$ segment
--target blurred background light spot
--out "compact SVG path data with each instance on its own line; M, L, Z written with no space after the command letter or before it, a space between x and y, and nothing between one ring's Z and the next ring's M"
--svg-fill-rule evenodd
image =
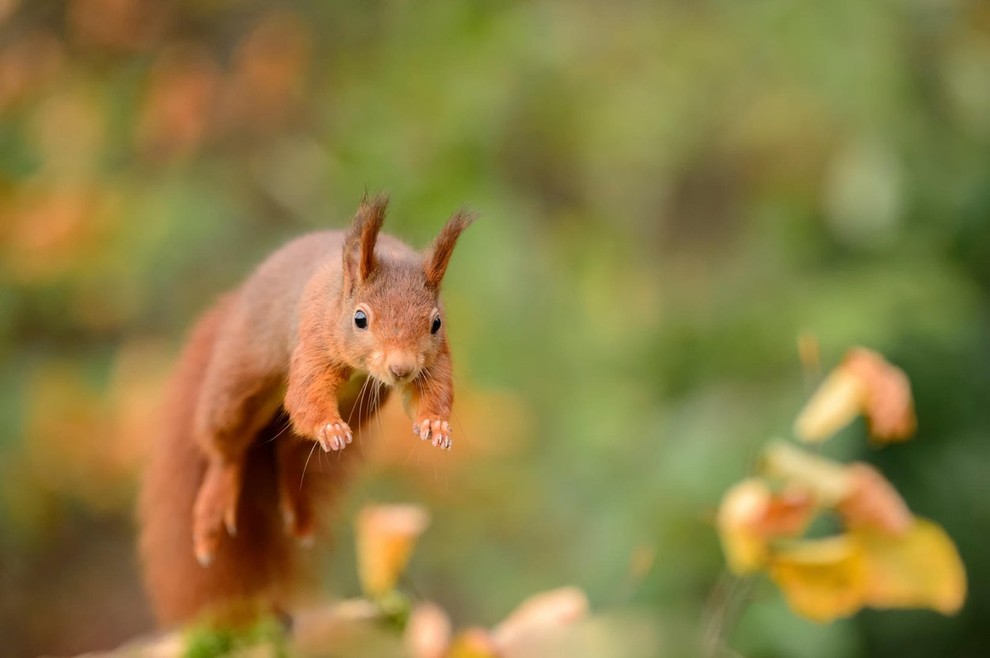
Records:
M824 199L825 214L829 227L836 237L852 246L871 247L890 243L895 237L902 218L903 196L901 167L896 155L889 149L876 142L862 140L839 152L830 165Z

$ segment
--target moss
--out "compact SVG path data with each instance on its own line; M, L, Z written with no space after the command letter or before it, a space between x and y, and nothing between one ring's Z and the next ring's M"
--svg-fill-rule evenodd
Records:
M229 655L238 651L263 645L270 647L272 658L284 658L288 655L286 649L286 637L283 625L276 618L268 617L249 627L238 629L205 626L195 627L188 631L185 646L184 658L212 658Z

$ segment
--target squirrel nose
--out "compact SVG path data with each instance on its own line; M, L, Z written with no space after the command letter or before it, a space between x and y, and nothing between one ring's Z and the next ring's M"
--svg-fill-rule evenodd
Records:
M404 363L395 363L388 366L390 372L396 379L401 380L406 378L412 371L412 366Z

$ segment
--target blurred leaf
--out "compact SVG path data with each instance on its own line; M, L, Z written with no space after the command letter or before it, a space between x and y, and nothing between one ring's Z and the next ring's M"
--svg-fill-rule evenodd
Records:
M435 604L427 602L415 605L408 620L404 633L404 644L411 658L444 658L451 641L452 633L452 624L448 615L442 608Z
M850 488L849 475L844 465L829 459L812 454L791 444L780 441L774 441L764 451L761 467L761 471L765 476L783 481L804 489L812 494L819 505L831 507L837 504L849 494Z
M733 573L740 575L756 571L763 567L768 557L767 536L757 528L768 506L771 494L769 488L759 479L748 479L728 489L719 507L717 523L719 535L729 568Z
M798 488L785 489L774 493L762 480L750 478L734 486L725 494L719 508L717 523L720 538L729 568L734 574L743 575L763 568L769 557L769 542L777 538L797 535L804 531L815 510L815 499L805 490Z
M795 424L797 436L808 442L819 442L827 439L861 413L867 418L872 436L879 441L887 442L907 439L914 431L916 424L910 384L904 372L890 364L878 353L862 348L856 348L847 353L843 361L828 377L805 406Z
M486 630L479 628L469 628L457 635L454 639L447 654L447 658L500 658L500 655L490 635Z
M775 553L770 563L769 573L784 594L794 611L810 619L823 622L850 615L862 608L867 582L867 572L861 546L850 536L838 536L825 539L800 541Z
M429 524L429 514L424 508L413 505L373 505L362 508L356 520L357 530L356 534L358 567L362 589L369 598L376 599L392 591L398 579L404 570L419 537Z
M906 534L895 536L876 531L855 531L850 534L817 540L805 540L774 553L769 572L796 612L815 621L828 621L853 614L864 606L880 608L930 608L945 614L954 614L961 608L966 596L966 582L962 564L952 541L938 525L917 518Z
M837 508L847 526L851 528L866 528L894 535L903 535L912 525L914 521L909 509L894 487L874 468L866 464L855 463L847 466L847 478L849 489L845 497L838 503Z
M871 436L879 442L889 442L905 440L912 436L916 427L914 405L910 383L905 373L885 360L882 356L874 351L858 348L848 353L841 367L850 371L861 381L865 391L864 400L864 413L867 419Z
M501 655L512 656L518 647L524 645L534 637L575 623L587 617L589 610L589 604L586 594L578 587L567 587L541 593L531 596L521 603L501 622L492 631L492 638Z
M966 577L963 565L954 543L939 525L924 519L916 519L904 536L895 536L875 531L861 531L854 534L864 548L863 553L868 575L864 597L865 604L879 608L909 608L918 607L931 608L947 615L958 613L966 598Z
M861 381L851 373L843 369L837 369L830 374L801 412L796 422L795 433L806 442L820 442L830 437L860 414L863 404L864 391Z

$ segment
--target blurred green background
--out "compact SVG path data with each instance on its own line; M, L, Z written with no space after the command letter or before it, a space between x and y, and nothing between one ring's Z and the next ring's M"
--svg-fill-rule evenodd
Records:
M916 441L877 450L867 447L863 426L849 428L828 451L878 463L917 514L937 519L956 540L969 572L970 599L954 619L927 612L871 612L823 627L793 617L774 588L757 583L728 638L729 647L751 658L985 656L990 642L990 4L982 0L687 1L267 2L252 0L0 0L0 631L4 655L67 654L113 646L151 628L133 553L132 505L140 463L155 430L154 408L171 360L196 315L286 239L309 230L346 224L365 189L392 194L388 230L420 246L463 203L483 214L460 243L444 285L461 398L462 448L444 459L420 450L404 432L367 466L337 522L338 546L327 579L335 595L354 595L350 520L354 507L370 500L418 501L429 505L434 517L407 577L417 595L438 600L461 623L492 624L533 591L565 584L582 585L599 611L644 615L662 638L698 628L723 564L712 522L720 494L745 474L763 441L786 433L811 386L796 355L798 334L817 335L826 369L855 343L878 349L907 371L914 384L920 425Z

